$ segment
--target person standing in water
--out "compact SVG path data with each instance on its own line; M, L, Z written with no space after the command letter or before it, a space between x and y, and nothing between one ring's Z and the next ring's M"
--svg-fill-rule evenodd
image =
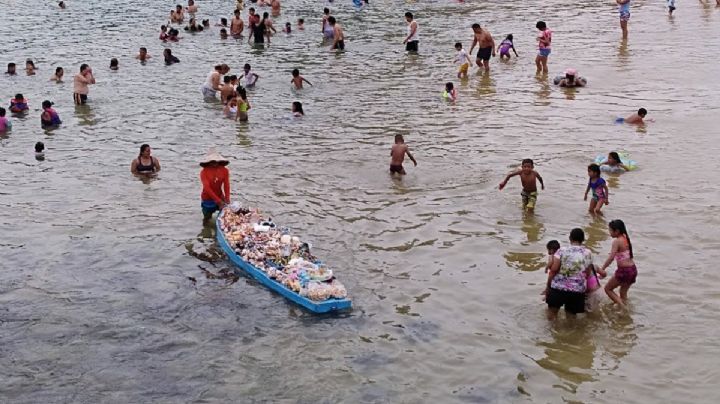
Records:
M321 32L322 32L325 39L332 39L334 34L334 31L331 25L329 24L330 12L329 8L324 8L324 13L322 19L322 28Z
M569 238L571 245L567 247L562 247L555 253L553 262L548 274L545 295L548 308L547 317L551 321L556 318L560 308L564 306L566 313L573 315L585 312L585 295L587 284L586 279L591 272L593 265L592 255L590 250L584 246L585 236L582 229L576 228L571 231Z
M89 92L89 85L97 83L93 75L92 70L88 64L82 64L80 67L80 72L74 76L73 98L76 105L82 105L86 104Z
M272 14L273 17L277 17L280 15L281 11L281 4L279 0L272 0L271 4L270 2Z
M233 38L237 39L241 37L244 29L244 23L240 15L240 10L234 10L234 16L231 20L230 25L230 33Z
M333 44L330 50L335 50L344 51L345 47L344 40L344 35L343 30L340 24L336 22L335 17L331 16L328 18L328 22L333 29L333 37L334 39Z
M532 159L523 159L521 165L521 169L508 174L504 180L499 185L499 190L502 190L506 185L510 178L519 175L523 189L521 193L523 205L529 212L533 212L536 204L538 195L537 182L541 183L541 189L544 190L544 183L542 178L538 172L534 170L534 163Z
M51 75L50 81L53 81L57 83L62 83L62 79L64 75L64 71L62 67L56 67L55 73L52 77Z
M489 63L490 58L496 56L495 43L491 35L487 30L483 30L479 24L476 23L472 25L474 36L472 44L470 48L470 54L476 45L478 45L479 49L477 54L476 61L477 66L484 68L485 72L489 72L490 68Z
M411 52L417 53L418 51L419 38L417 21L414 20L414 15L410 12L405 12L405 18L408 25L408 33L406 37L403 42L403 44L406 44L406 51Z
M615 259L617 266L614 275L605 286L605 292L611 300L623 308L627 303L627 293L632 284L636 283L637 272L637 268L634 262L632 246L623 220L614 220L608 223L609 232L613 240L610 254L602 266L597 272L603 277L607 276L606 269ZM620 286L620 296L613 291Z
M137 159L132 160L130 169L132 174L139 175L150 175L156 173L160 171L160 165L159 160L151 155L151 147L147 144L143 144L140 148L140 152Z
M536 63L537 73L548 73L547 61L551 52L552 32L547 26L544 21L538 21L536 24L536 28L541 32L537 35L538 47L538 54L535 61Z
M405 154L409 157L414 164L414 166L417 166L417 163L413 155L410 153L408 145L404 143L404 138L400 133L395 136L395 142L391 149L391 154L390 171L391 175L396 174L402 175L406 175L403 165Z
M205 99L206 98L216 98L216 92L221 90L221 76L228 73L230 69L227 64L221 64L215 66L213 71L207 77L206 81L201 88L201 91Z
M631 15L630 10L630 6L631 0L616 0L617 5L618 3L619 9L620 25L622 32L622 38L627 40L628 36L628 23L630 19Z
M200 179L202 184L201 201L201 206L203 214L203 224L207 225L210 221L214 212L222 210L226 205L230 203L230 190L229 171L226 167L230 162L213 149L210 149L207 155L201 160L200 165L202 169L200 173Z

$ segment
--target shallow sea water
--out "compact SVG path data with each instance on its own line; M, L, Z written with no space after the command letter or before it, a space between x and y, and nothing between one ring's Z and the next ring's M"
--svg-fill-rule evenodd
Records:
M504 403L509 402L717 402L718 338L720 226L716 180L720 66L710 56L720 54L720 8L684 1L670 20L661 1L634 1L629 42L621 43L614 2L408 2L375 0L360 13L347 1L329 5L347 34L347 52L336 56L320 43L321 2L286 0L276 26L305 17L306 30L275 36L267 50L253 49L245 41L219 40L217 27L168 45L182 63L166 68L157 34L174 2L67 1L68 9L60 12L52 2L3 0L1 65L33 58L39 68L37 76L0 77L2 104L20 91L30 100L31 112L0 140L0 216L2 284L0 288L0 401L9 403L196 402ZM214 231L201 225L197 163L210 146L229 156L234 199L261 208L308 239L348 286L355 309L347 314L320 316L308 314L243 276L236 282L211 276L231 269L229 262L212 251ZM540 297L547 240L565 241L572 227L582 227L599 262L611 246L605 221L622 218L630 229L640 274L626 315L607 305L595 315L548 324ZM223 120L218 103L203 102L198 89L214 64L225 62L238 74L243 63L251 63L261 78L250 94L250 123ZM469 48L473 21L488 27L498 41L513 32L520 58L503 63L493 59L489 77L472 70L468 81L457 81L452 63L455 40ZM612 197L604 218L592 219L583 200L587 164L597 155L620 149L628 151L641 169L608 179ZM561 90L534 74L534 23L541 18L554 30L551 72L575 66L589 81L587 89ZM546 183L534 216L522 213L518 179L497 192L497 183L524 158L533 158ZM396 133L404 134L419 163L400 181L387 176L389 148ZM149 143L164 167L157 179L143 182L130 176L129 165L141 143ZM90 63L97 77L86 108L72 105L72 77L81 63ZM402 46L405 10L413 10L421 28L420 55L407 57ZM39 130L40 102L52 99L65 125L51 132ZM199 0L200 18L230 17L234 1ZM656 121L641 129L611 123L644 105ZM299 92L290 89L290 71L297 66L314 85ZM439 95L446 80L460 87L457 105L444 104ZM290 101L302 100L307 115L299 121L289 118ZM153 61L143 66L133 59L139 46L148 46ZM40 139L47 147L47 160L35 162L31 147ZM65 84L47 82L56 65L66 68ZM120 71L107 69L110 57L120 58Z

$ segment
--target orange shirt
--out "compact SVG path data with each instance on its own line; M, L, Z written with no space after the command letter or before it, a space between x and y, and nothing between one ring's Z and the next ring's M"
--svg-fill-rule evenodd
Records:
M200 177L203 187L201 195L201 200L212 200L219 204L223 202L228 203L230 200L230 193L229 170L223 166L218 166L216 167L204 167L200 173Z

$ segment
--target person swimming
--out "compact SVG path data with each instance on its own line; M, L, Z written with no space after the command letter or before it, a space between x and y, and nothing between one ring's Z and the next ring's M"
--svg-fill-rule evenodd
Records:
M644 120L648 112L645 108L640 108L637 113L625 118L620 117L616 118L615 122L619 124L625 123L627 124L644 125L645 121Z
M564 76L556 76L553 83L561 87L571 88L580 87L584 87L587 83L586 79L578 75L577 70L570 68L564 72Z
M43 142L37 141L34 147L36 160L41 161L45 160L45 155L44 151L45 147Z

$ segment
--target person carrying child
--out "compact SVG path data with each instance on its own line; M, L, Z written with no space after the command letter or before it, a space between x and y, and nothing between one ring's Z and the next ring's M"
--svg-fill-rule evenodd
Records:
M524 159L522 162L521 169L508 174L504 180L499 185L499 190L503 190L509 179L515 176L520 176L521 182L523 189L521 194L523 202L523 207L527 209L529 212L533 212L537 201L538 192L537 191L537 182L541 183L541 189L544 190L544 183L542 178L538 172L534 170L534 163L532 159Z

